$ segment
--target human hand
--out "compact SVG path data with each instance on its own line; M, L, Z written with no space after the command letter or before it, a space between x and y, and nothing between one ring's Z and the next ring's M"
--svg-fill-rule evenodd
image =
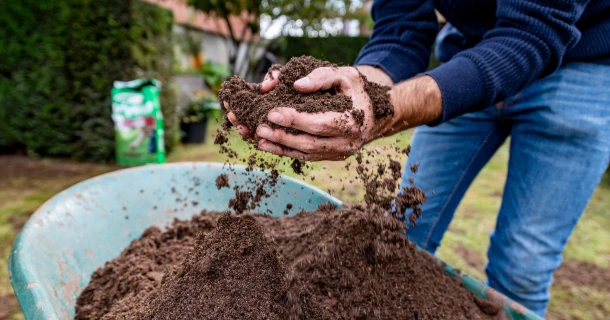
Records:
M234 113L230 111L230 105L225 101L223 101L223 105L227 111L227 117L230 122L235 126L239 134L247 138L253 138L253 136L250 129L243 125L239 123L237 118ZM266 74L264 80L261 84L260 89L262 93L268 93L276 87L279 82L279 70L272 70L271 72Z
M353 67L343 67L337 68L323 67L314 70L307 76L294 82L294 89L304 93L312 93L334 87L337 93L349 96L353 103L354 109L343 112L302 113L290 108L277 107L268 113L268 120L277 125L296 129L304 133L296 135L288 133L282 129L274 129L267 125L260 125L256 131L256 136L261 139L258 143L258 148L271 153L303 160L317 161L322 160L342 160L353 154L363 145L388 133L394 125L394 117L376 119L370 104L370 100L364 89L364 82L358 70Z

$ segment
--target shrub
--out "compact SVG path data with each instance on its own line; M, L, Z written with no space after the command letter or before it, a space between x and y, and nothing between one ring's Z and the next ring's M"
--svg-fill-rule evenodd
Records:
M178 139L178 133L175 97L171 89L173 58L172 30L173 20L171 12L156 6L135 0L68 0L48 1L26 0L0 1L0 48L0 150L23 150L32 155L66 157L99 161L108 161L114 159L114 134L111 113L110 91L115 80L130 80L142 77L155 77L163 82L161 100L166 126L166 144L170 149Z
M316 58L325 60L342 65L349 65L353 64L363 46L365 46L369 39L367 36L359 36L355 37L345 36L334 36L332 37L318 37L314 38L304 37L285 37L282 41L280 47L280 54L286 61L295 56L310 55ZM430 63L430 68L434 68L440 64L432 53Z
M310 55L316 58L326 60L335 63L344 65L349 64L353 64L363 46L367 43L369 38L365 36L349 37L351 36L335 36L331 37L317 37L313 38L307 37L285 37L280 46L280 55L287 60L295 56Z

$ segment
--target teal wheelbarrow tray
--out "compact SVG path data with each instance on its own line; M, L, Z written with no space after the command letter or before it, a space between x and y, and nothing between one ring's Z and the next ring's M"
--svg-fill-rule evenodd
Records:
M233 171L219 163L178 163L163 165L151 165L112 172L82 182L67 189L50 199L33 214L17 237L11 252L9 265L11 282L26 319L70 319L74 317L76 299L89 280L94 271L116 256L151 225L163 228L169 225L173 219L190 219L192 215L204 210L226 211L228 202L235 194L231 188L216 189L215 180L220 173L228 174L231 185L250 186L243 167L235 166ZM330 202L340 206L342 202L322 191L290 177L281 177L275 195L263 202L257 212L264 213L270 211L275 216L281 216L288 203L292 203L291 215L303 210L315 209L319 204ZM541 319L529 311L489 288L475 279L460 272L439 260L448 273L463 282L466 287L481 297L502 301L509 319ZM250 171L250 177L263 176L262 171Z

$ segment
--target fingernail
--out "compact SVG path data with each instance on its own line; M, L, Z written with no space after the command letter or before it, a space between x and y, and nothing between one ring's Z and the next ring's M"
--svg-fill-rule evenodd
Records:
M297 86L304 87L309 85L310 83L310 79L308 77L304 77L294 82L294 85Z
M275 151L275 147L269 143L264 143L260 145L259 144L259 149L266 152L274 153Z
M259 126L257 129L257 134L260 138L269 139L271 138L273 134L272 130L268 127L264 126Z
M280 125L283 125L284 117L278 112L272 111L274 112L270 112L268 116L268 120L273 123Z

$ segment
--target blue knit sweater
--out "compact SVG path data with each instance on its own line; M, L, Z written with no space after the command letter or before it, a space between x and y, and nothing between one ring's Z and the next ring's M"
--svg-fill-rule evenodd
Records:
M382 68L397 82L412 77L425 71L428 65L432 45L438 30L435 8L451 23L440 32L437 44L437 55L448 61L439 67L426 73L434 78L441 89L444 109L441 121L445 121L468 112L480 110L515 94L520 90L540 77L550 74L564 63L580 61L588 61L610 64L610 0L571 1L555 0L396 0L375 0L372 10L375 26L370 41L362 50L356 61L356 65L372 65Z

